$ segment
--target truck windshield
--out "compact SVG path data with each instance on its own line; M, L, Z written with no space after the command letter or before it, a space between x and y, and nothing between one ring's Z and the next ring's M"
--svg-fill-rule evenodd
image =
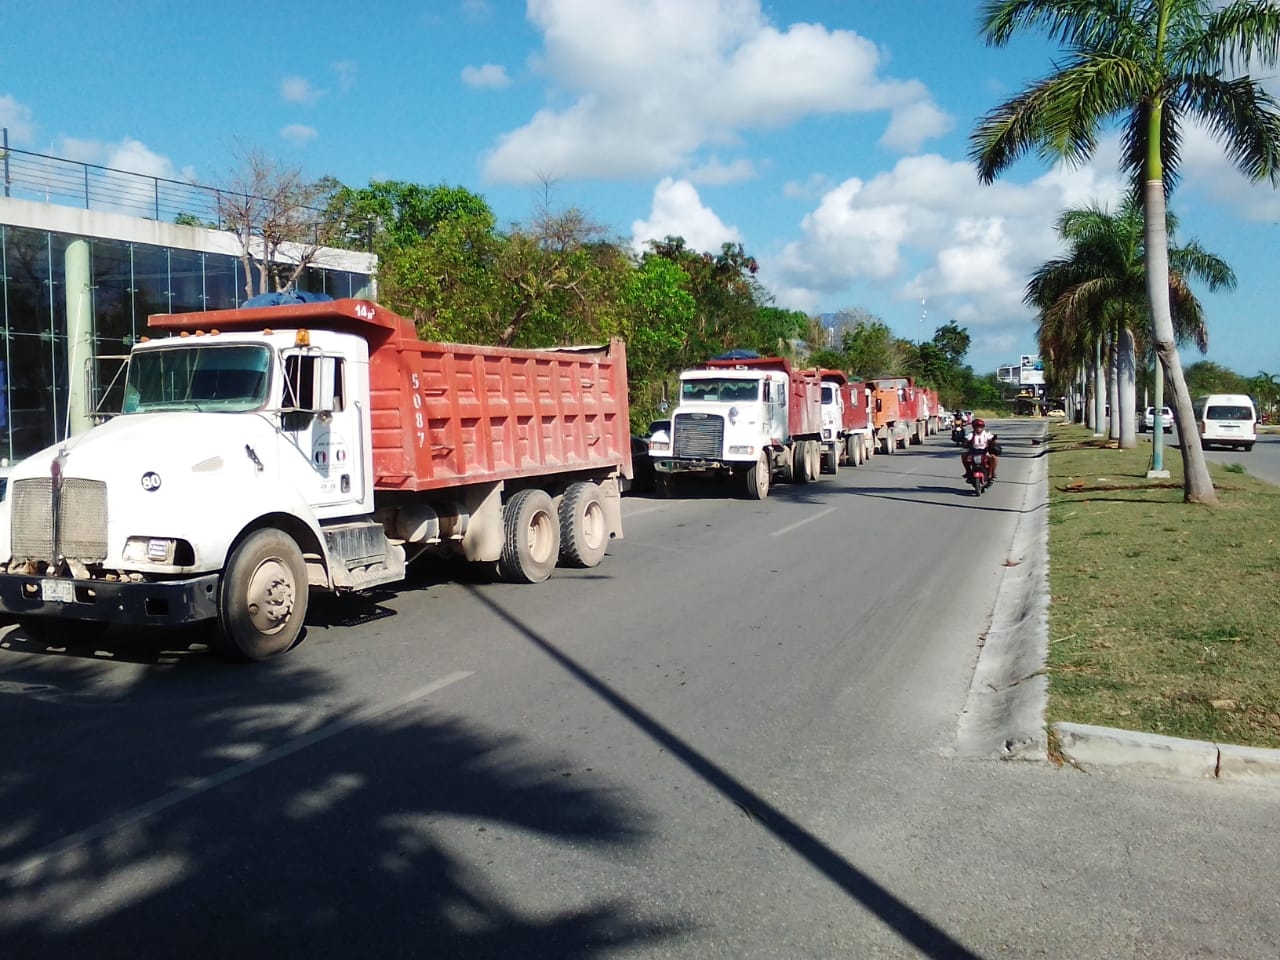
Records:
M125 392L124 414L163 410L215 410L221 412L240 412L261 408L266 402L270 364L270 351L261 345L229 345L225 346L188 346L136 352L130 360Z
M730 379L700 379L683 381L682 386L682 399L688 401L717 401L738 403L758 400L759 390L758 381Z
M823 384L822 389L822 404L827 405L833 405L836 401L836 392L834 387L828 384Z

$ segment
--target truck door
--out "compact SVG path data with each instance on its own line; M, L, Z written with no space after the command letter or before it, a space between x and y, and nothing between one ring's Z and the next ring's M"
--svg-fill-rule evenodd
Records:
M349 397L345 357L304 348L283 353L285 380L281 417L281 478L294 483L313 507L349 507L364 499L359 410ZM339 516L343 510L325 510L326 515Z

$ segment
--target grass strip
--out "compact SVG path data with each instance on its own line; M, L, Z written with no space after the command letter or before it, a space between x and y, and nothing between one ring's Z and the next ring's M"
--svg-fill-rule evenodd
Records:
M1113 450L1084 427L1056 422L1049 429L1049 722L1070 721L1211 741L1280 749L1280 488L1247 475L1247 453L1241 465L1209 466L1221 502L1215 507L1184 505L1180 485L1146 478L1151 444L1141 442L1136 450ZM1182 475L1180 448L1165 444L1165 466L1176 479Z

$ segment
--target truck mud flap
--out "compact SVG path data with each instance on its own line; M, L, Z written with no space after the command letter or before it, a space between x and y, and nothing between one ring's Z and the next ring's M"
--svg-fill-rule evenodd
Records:
M19 575L0 575L0 610L13 616L39 616L137 626L170 626L207 620L217 616L218 574L209 574L189 579L154 582L120 582L101 580L77 580ZM54 593L66 594L69 590L71 599L47 599Z

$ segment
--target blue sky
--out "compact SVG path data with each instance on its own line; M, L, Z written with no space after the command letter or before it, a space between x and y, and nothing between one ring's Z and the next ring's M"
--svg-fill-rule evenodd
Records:
M217 185L233 171L237 150L255 147L316 177L328 174L356 187L381 178L464 186L486 197L502 224L527 220L547 198L554 209L577 208L637 249L649 238L679 233L700 250L739 240L761 263L761 277L780 305L817 313L861 306L882 318L901 336L918 339L951 319L970 330L974 368L986 371L1034 350L1034 321L1020 300L1029 271L1058 251L1052 225L1063 206L1116 202L1120 189L1112 142L1088 168L1051 170L1028 160L990 187L980 187L967 158L967 136L982 113L1049 69L1052 50L1033 38L990 50L976 36L977 0L406 0L292 4L239 0L193 5L149 0L45 0L40 4L9 4L0 15L0 119L14 147L157 175ZM1202 132L1190 131L1184 152L1184 181L1173 200L1182 242L1194 238L1232 264L1240 282L1232 294L1201 294L1211 332L1209 358L1246 374L1280 371L1280 339L1273 333L1280 294L1280 192L1244 182Z

